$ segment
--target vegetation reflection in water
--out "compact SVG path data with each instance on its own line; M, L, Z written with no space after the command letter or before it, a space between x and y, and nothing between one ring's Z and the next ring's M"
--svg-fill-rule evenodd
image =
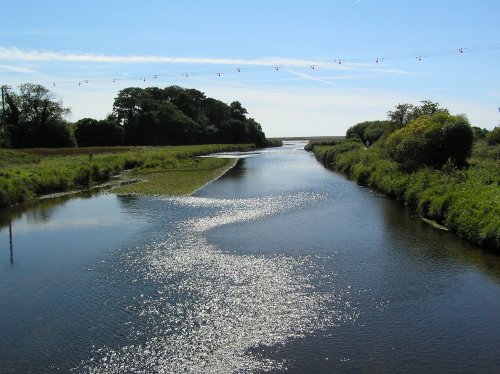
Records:
M406 208L323 168L297 144L263 151L258 156L242 160L223 178L196 193L196 197L168 198L101 194L92 199L74 198L58 205L42 204L4 217L0 233L3 270L0 303L1 329L0 372L81 372L109 373L134 372L257 372L265 371L318 372L373 371L448 372L492 372L498 365L496 349L500 343L495 327L499 309L500 259L446 232L438 231L409 215ZM13 266L6 247L9 221L13 232Z
M95 357L84 365L86 370L93 372L152 371L159 370L170 372L227 372L283 368L283 364L272 360L263 360L247 353L252 348L282 344L289 340L328 326L356 319L358 312L353 306L348 290L326 293L316 293L312 280L314 273L308 274L308 257L233 255L208 242L204 236L205 231L229 224L235 224L281 213L320 202L324 199L320 194L301 193L276 197L230 200L189 197L174 199L175 204L185 207L214 207L217 213L179 222L176 234L149 245L143 260L133 264L146 280L153 281L157 289L157 296L145 297L138 311L139 315L148 321L149 336L145 344L137 345L133 342L120 350L104 349L97 352ZM141 335L138 330L131 335Z

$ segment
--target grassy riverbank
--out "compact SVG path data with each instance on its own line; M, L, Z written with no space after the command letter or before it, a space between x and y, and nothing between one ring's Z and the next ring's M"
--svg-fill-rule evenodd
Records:
M413 171L404 171L399 164L389 157L384 141L380 141L368 149L356 140L347 140L334 145L309 145L309 150L313 151L317 159L327 166L345 174L362 185L374 188L405 203L417 212L421 217L435 221L468 240L496 252L500 251L500 146L489 146L483 141L476 142L472 155L468 161L468 167L458 168L452 165L446 165L438 170L427 166Z
M115 179L133 179L137 178L150 181L132 186L123 187L121 192L127 192L170 195L190 193L216 177L230 166L232 160L222 159L200 158L194 157L217 152L246 150L253 149L253 145L244 144L234 145L223 144L219 145L203 145L168 147L109 147L54 149L31 149L26 151L0 150L0 208L31 201L41 195L87 188ZM94 154L91 162L88 156L90 152ZM126 177L121 174L127 170Z
M207 183L217 178L235 165L237 159L221 158L205 158L195 159L191 158L181 167L168 170L150 172L146 173L139 170L135 173L134 177L141 179L143 182L121 186L114 190L117 193L133 194L156 195L182 195L191 193L198 189Z

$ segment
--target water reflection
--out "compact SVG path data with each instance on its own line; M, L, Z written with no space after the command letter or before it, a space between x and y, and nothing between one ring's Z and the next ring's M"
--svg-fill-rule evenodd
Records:
M245 167L246 159L244 158L240 158L236 163L232 169L227 172L224 176L224 180L237 180L241 179L241 178L245 172Z
M125 196L102 194L43 201L30 208L13 208L11 216L0 211L0 230L9 234L10 260L6 250L0 254L5 271L0 271L0 372L182 372L256 372L260 371L321 372L412 372L495 371L500 363L496 351L500 345L500 336L496 332L500 308L499 259L411 217L403 207L325 169L295 143L278 150L266 150L259 156L241 160L226 176L189 197L170 198Z
M124 279L111 283L110 277L118 278L126 273L126 268L114 275L106 271L92 270L96 263L103 263L107 256L118 252L123 243L138 239L138 234L149 222L148 214L128 213L140 205L136 198L126 197L118 200L115 195L99 193L90 198L88 194L42 201L30 207L15 207L8 211L13 214L9 218L4 211L0 236L2 250L0 254L0 372L68 372L84 357L89 355L94 344L122 344L130 316L126 309L129 297L135 297L135 289Z
M142 325L132 327L134 331L127 338L127 344L117 350L108 348L98 351L83 370L92 372L118 372L123 368L133 371L191 372L195 373L253 371L284 369L282 364L273 360L263 361L247 353L253 347L269 347L303 335L320 328L354 320L358 313L349 301L351 297L346 289L317 293L312 281L314 275L303 271L313 264L306 258L282 255L258 256L224 252L216 245L208 243L204 234L219 227L256 221L319 204L325 197L312 193L297 194L246 199L216 199L192 197L165 199L165 211L176 210L184 213L183 218L168 225L172 230L170 235L141 246L139 258L133 256L133 268L138 280L147 280L154 291L144 295L139 305L134 307L141 319L147 320L149 332L140 346L135 340ZM185 215L194 209L197 213L192 216ZM125 264L116 264L120 269ZM130 254L126 262L130 264Z
M0 230L19 220L23 217L30 223L45 223L50 221L53 215L53 212L60 209L69 201L76 199L90 199L98 193L85 192L75 194L71 194L55 197L41 199L26 205L21 204L0 210Z
M12 224L10 220L7 225L9 229L5 230L6 232L5 242L3 240L1 235L0 238L1 242L5 243L8 250L9 252L9 258L8 260L10 264L11 269L12 268L14 264L14 260L13 239L13 235ZM0 245L1 248L4 245ZM1 229L0 232L1 234Z
M12 266L14 263L13 250L13 246L12 229L12 225L10 220L9 223L9 238L10 256L10 262Z
M455 234L435 229L413 214L408 208L384 197L380 204L383 213L385 225L384 231L387 236L387 242L398 249L399 253L404 254L416 264L424 262L438 265L442 268L468 269L471 265L500 284L500 257L457 237Z

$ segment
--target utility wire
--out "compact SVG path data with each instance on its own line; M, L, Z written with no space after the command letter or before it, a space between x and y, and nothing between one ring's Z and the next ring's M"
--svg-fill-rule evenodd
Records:
M349 67L349 65L360 64L381 64L388 61L413 60L420 61L427 59L436 57L471 54L497 50L500 50L500 43L495 43L486 45L416 52L409 52L390 54L383 54L376 56L357 58L339 58L318 60L302 65L282 63L278 64L263 64L257 67L241 65L243 66L234 65L230 67L224 66L223 68L202 70L198 71L186 70L183 72L170 72L166 71L159 74L145 74L141 76L116 78L109 77L103 78L67 80L57 80L51 81L53 88L62 85L77 85L80 87L84 87L92 83L115 83L130 82L145 83L160 82L166 75L170 78L174 77L187 79L197 77L212 77L215 79L221 79L227 76L234 76L260 72L273 71L279 73L284 67L304 67L312 70L325 69L330 69L337 65ZM119 77L120 75L114 73L113 77Z

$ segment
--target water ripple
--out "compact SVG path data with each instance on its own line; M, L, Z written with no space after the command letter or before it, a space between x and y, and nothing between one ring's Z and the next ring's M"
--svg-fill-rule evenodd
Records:
M317 276L313 263L306 257L272 256L258 256L227 253L207 241L202 233L223 225L246 222L295 210L322 201L325 197L317 194L300 193L292 195L236 200L221 200L191 197L176 198L171 200L180 207L214 208L209 213L178 222L175 233L141 248L141 256L128 264L135 267L144 280L155 285L156 292L143 296L140 302L131 308L145 324L131 328L130 344L119 349L103 348L94 352L94 357L77 370L94 373L150 372L165 373L191 372L195 373L268 371L286 369L285 363L267 359L263 360L248 351L254 348L284 344L291 339L299 338L318 330L356 318L357 314L347 290L326 293L315 291L313 278Z

